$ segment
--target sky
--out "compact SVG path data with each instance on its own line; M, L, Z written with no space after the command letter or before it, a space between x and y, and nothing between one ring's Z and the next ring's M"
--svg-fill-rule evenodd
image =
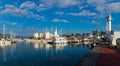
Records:
M120 30L120 0L0 0L0 30L2 30L2 26L4 23L6 27L6 31L8 34L11 30L12 31L17 34L22 35L31 35L35 32L45 32L47 29L48 31L52 28L57 27L58 29L62 29L62 32L67 34L76 33L89 33L96 29L96 24L98 24L98 30L100 31L104 31L106 30L105 25L106 27L106 16L110 13L112 16L112 30L116 31Z

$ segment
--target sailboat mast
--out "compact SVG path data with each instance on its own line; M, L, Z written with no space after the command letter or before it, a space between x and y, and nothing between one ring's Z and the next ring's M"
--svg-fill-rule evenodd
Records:
M51 28L51 38L52 36L52 26Z
M10 38L12 41L12 30L10 33Z
M62 31L62 27L61 30L61 37L63 35Z
M3 39L5 39L5 24L3 24Z

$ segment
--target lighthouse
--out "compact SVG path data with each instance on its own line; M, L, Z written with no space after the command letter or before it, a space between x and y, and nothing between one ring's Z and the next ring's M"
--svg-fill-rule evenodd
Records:
M108 14L107 19L107 32L111 32L111 23L112 19L111 14Z
M107 32L107 38L110 43L111 41L111 25L112 19L111 14L108 14L106 18L107 20L106 30Z

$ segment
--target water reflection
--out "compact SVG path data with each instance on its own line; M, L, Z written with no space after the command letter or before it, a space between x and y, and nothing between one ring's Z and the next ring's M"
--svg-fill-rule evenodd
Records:
M3 60L5 63L7 59L6 54L6 48L3 47Z
M0 46L0 66L9 66L7 65L12 66L10 65L15 66L19 66L17 65L22 66L32 66L30 65L37 66L56 66L60 65L64 66L68 65L71 66L76 62L81 59L83 55L87 53L90 49L90 47L85 45L79 44L50 44L34 43L33 44L27 43L28 44L24 43L19 43L17 44L13 44L6 46Z
M9 58L8 53L8 49L9 51L9 55L10 53L11 57L14 57L14 52L16 48L16 44L4 44L0 45L0 53L3 55L1 56L4 63L7 62L8 58Z
M67 44L53 44L53 47L57 50L55 51L60 50L64 49L65 46L67 46Z
M34 48L37 49L45 47L44 46L44 44L36 42L36 43L33 44Z

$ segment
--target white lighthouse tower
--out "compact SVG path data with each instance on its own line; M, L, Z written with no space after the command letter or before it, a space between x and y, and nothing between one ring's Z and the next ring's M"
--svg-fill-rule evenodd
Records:
M112 19L111 14L108 14L107 19L107 23L106 28L108 41L112 41L110 40L111 38L111 23Z
M107 19L107 32L111 32L111 23L112 19L111 14L108 14Z

